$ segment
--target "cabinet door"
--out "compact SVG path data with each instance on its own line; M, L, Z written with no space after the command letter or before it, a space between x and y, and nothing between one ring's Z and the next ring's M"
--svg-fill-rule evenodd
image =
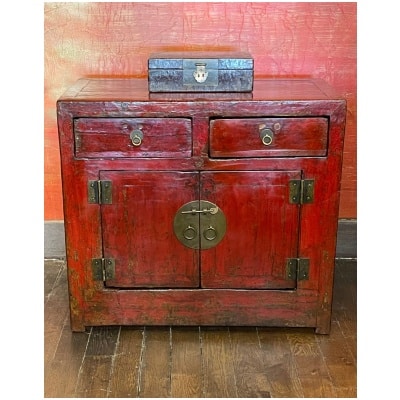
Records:
M176 211L181 205L198 197L199 174L187 172L171 172L157 171L153 172L111 171L102 171L99 179L112 181L112 204L101 204L101 210L104 258L115 258L115 278L106 282L108 287L199 287L199 250L192 249L184 246L176 239L173 229L173 222Z
M289 179L300 179L301 173L297 171L229 171L224 172L205 172L200 175L200 195L202 199L211 201L218 205L226 217L226 232L224 237L217 246L201 252L201 286L205 288L224 288L291 289L295 287L295 281L287 278L286 270L287 258L297 257L300 207L289 203Z

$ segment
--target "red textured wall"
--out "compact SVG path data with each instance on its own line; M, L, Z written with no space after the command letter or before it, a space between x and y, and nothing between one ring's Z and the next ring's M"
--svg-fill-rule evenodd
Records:
M44 3L45 77L44 99L45 103L44 179L45 185L45 220L63 220L60 170L56 118L56 100L68 87L81 77L105 75L134 76L147 77L147 57L151 52L163 50L202 50L213 49L226 50L237 49L251 52L255 62L255 76L310 76L324 79L348 100L348 109L340 211L340 218L356 218L356 3L245 3Z

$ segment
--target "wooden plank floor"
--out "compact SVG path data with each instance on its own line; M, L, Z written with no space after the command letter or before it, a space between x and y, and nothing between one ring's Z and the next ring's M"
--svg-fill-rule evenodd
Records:
M45 332L44 359L44 398L88 398L171 397L175 398L224 397L277 397L292 398L301 397L316 398L357 397L356 366L356 260L337 260L335 279L332 328L331 335L316 335L312 329L251 327L94 327L83 333L72 333L70 329L66 275L66 266L64 260L45 260L44 327Z

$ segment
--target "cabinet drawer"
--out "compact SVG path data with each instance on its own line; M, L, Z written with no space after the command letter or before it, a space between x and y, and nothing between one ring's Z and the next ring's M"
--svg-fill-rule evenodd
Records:
M163 158L190 157L192 152L191 120L183 118L79 118L74 121L75 149L75 155L79 158L111 158L134 157L158 157Z
M328 124L328 119L323 117L289 118L283 118L216 119L211 121L210 130L210 156L217 158L242 157L273 157L318 156L325 156L327 152Z

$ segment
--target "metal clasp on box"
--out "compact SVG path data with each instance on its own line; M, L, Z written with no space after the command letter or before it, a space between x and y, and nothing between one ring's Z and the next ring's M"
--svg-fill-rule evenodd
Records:
M206 69L206 63L195 63L196 69L193 73L193 75L195 79L198 83L202 83L206 81L208 76L208 72Z

